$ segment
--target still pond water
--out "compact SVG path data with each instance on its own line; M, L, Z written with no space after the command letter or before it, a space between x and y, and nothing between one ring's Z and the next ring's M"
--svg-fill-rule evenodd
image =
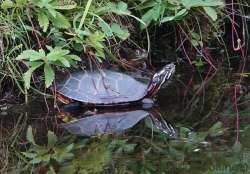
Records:
M2 141L22 146L21 151L29 151L30 146L25 137L28 124L32 126L37 144L46 144L47 129L53 131L57 136L56 149L66 152L67 159L49 164L59 173L97 173L138 174L198 174L202 173L213 174L246 174L250 173L250 105L249 80L247 76L240 84L236 100L234 88L236 82L240 75L237 71L238 66L229 70L225 67L218 66L218 70L204 69L200 73L180 64L177 67L177 71L171 83L159 92L156 98L156 106L153 111L144 111L134 107L131 111L125 110L127 116L113 121L107 121L106 130L111 131L115 129L117 133L102 135L98 134L91 137L87 136L94 132L90 125L101 120L85 120L87 129L81 130L77 129L71 130L79 135L74 135L60 127L61 121L53 110L48 113L46 107L35 99L29 107L17 106L1 116L1 131ZM12 160L18 164L17 169L11 168L12 173L19 172L24 164L22 157L11 151L11 154L17 158ZM44 173L36 165L29 168L35 173ZM71 119L75 116L71 115L63 118L64 120ZM239 112L237 117L235 106L235 101ZM138 116L130 118L130 112ZM53 105L53 102L48 102L48 105ZM85 130L85 135L80 134ZM27 157L26 162L30 161ZM104 131L100 126L100 130Z

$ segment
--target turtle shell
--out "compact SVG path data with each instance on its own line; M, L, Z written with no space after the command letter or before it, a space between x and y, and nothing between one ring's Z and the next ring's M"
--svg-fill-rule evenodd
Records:
M67 129L71 134L80 135L85 135L90 136L98 134L111 133L118 133L130 128L140 121L142 119L148 116L150 114L146 111L142 110L135 110L133 111L113 112L109 112L101 113L91 116L81 118L81 119L66 123L61 124L61 126Z
M63 81L57 85L57 92L68 98L85 103L100 105L109 105L121 103L126 103L140 100L146 96L147 92L148 85L137 80L130 76L126 74L112 71L108 70L101 71L85 72L80 72L71 74Z

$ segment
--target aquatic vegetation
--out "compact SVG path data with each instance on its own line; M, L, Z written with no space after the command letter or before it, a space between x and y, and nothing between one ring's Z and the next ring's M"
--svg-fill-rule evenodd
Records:
M49 167L49 170L54 171L53 165L53 161L58 162L56 163L61 163L68 159L72 158L74 156L72 152L74 148L75 148L73 143L71 143L65 146L64 145L60 147L59 145L55 145L58 143L58 138L53 132L49 131L48 132L47 146L43 146L36 144L32 131L32 129L30 126L27 130L27 139L30 144L31 142L31 146L27 152L22 152L22 156L23 155L28 159L27 162L26 168L27 168L32 171L32 166L37 164L41 164L45 169Z

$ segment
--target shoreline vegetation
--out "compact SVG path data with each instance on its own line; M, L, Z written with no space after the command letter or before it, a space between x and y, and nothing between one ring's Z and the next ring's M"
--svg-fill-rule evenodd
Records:
M217 43L223 43L223 26L227 18L226 9L227 5L224 1L202 0L184 0L174 1L170 0L164 1L160 0L132 1L99 1L90 0L86 1L26 0L6 0L1 1L0 24L0 28L1 78L0 82L1 86L0 96L3 98L13 91L20 96L25 96L27 102L29 93L46 93L46 88L52 86L56 76L70 70L84 69L92 64L98 68L104 63L115 64L126 69L133 68L129 63L131 55L126 52L126 49L130 49L134 52L144 49L148 53L148 57L145 61L149 68L154 61L154 53L169 47L174 52L185 53L180 57L191 65L197 66L206 63L214 67L213 61L205 54L210 42L217 39ZM175 58L169 59L166 52L170 50L163 50L162 57L163 61L176 61ZM158 47L152 40L157 40L156 36L162 39L162 48ZM201 54L202 58L190 58L189 54L193 55L197 53ZM122 53L125 47L125 56Z

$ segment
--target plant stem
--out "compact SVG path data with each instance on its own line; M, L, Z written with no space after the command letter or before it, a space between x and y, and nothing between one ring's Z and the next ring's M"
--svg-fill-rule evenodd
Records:
M86 8L85 9L82 17L78 28L78 31L82 28L83 24L89 10L90 6L92 2L92 0L88 0L87 5L86 3Z

